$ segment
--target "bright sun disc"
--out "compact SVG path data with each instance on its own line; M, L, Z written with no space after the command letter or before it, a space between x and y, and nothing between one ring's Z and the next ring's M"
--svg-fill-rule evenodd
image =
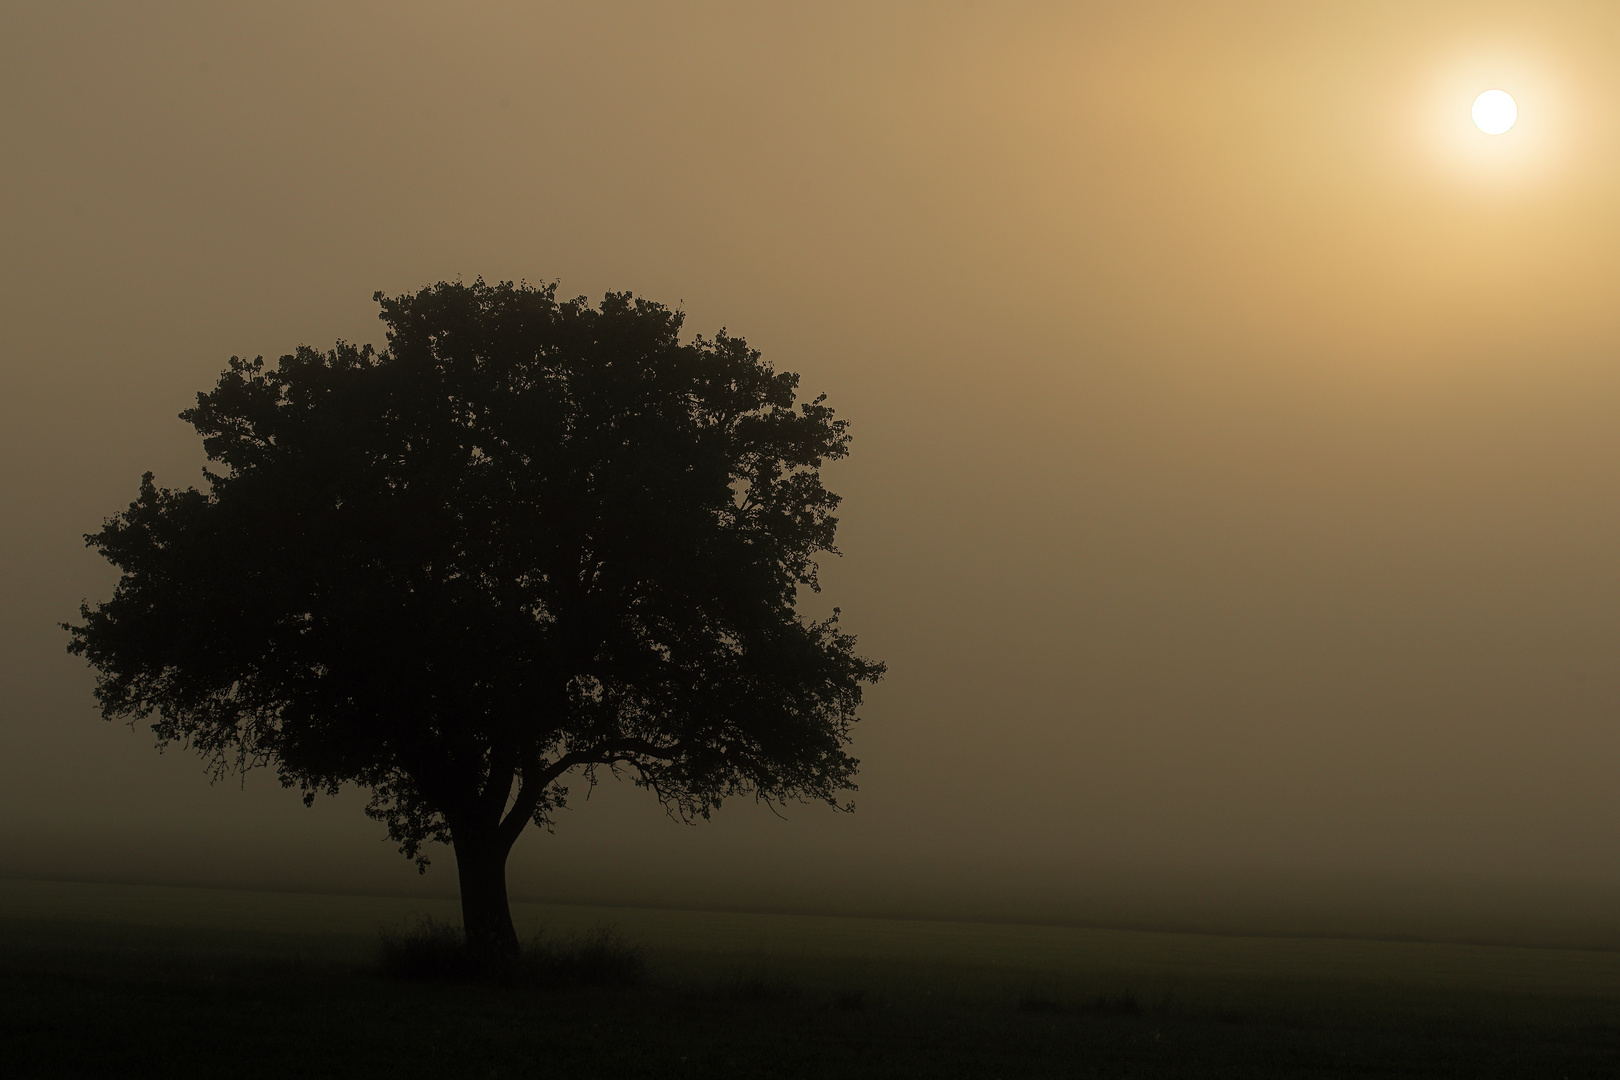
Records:
M1512 128L1517 119L1517 108L1514 99L1503 90L1491 89L1480 94L1475 100L1472 107L1472 116L1475 124L1484 132L1491 135L1500 135Z

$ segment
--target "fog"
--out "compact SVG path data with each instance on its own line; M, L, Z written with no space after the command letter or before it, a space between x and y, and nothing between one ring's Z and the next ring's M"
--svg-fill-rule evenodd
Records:
M670 821L645 793L604 785L514 852L511 888L522 898L1620 945L1620 323L1620 11L1607 4L968 4L909 5L295 4L10 5L0 17L0 688L0 876L453 893L449 851L420 879L349 794L307 810L266 773L216 785L188 752L102 721L58 624L110 593L116 575L80 539L130 500L145 469L172 487L201 482L199 440L176 418L231 357L383 338L371 296L453 279L556 281L563 296L626 289L682 308L694 333L729 327L853 421L853 454L827 474L844 499L840 544L807 611L838 605L865 653L889 664L858 725L856 813L735 802L696 828ZM1491 86L1515 94L1519 125L1494 140L1471 127L1468 104Z

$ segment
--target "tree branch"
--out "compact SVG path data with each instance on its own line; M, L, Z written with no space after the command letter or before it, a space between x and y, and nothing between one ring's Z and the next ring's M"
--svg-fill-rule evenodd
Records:
M570 750L548 765L533 772L525 772L517 798L512 807L498 827L499 836L509 847L517 838L540 804L551 784L570 770L585 765L610 765L615 762L649 757L671 760L685 750L679 742L664 747L649 740L636 738L618 738L604 741L583 749Z

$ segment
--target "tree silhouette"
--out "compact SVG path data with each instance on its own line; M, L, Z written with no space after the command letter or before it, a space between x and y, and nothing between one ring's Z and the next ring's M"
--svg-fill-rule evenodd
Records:
M456 856L468 946L491 957L518 950L506 895L505 860L528 822L549 827L573 777L626 773L682 818L706 817L729 795L839 802L859 764L845 752L864 684L879 679L884 666L859 656L836 620L808 621L794 609L800 587L817 588L815 555L833 550L838 498L821 484L820 464L846 455L850 436L822 398L795 406L796 374L776 372L738 337L679 341L682 314L626 293L557 302L554 288L478 281L377 300L388 331L385 351L342 343L326 353L303 347L274 366L233 357L215 388L182 415L204 438L206 491L159 489L148 472L135 502L85 539L123 572L111 601L83 607L68 648L99 670L96 696L106 719L149 720L160 745L176 740L204 754L218 775L270 764L307 802L354 782L372 793L367 810L424 870L424 844L448 841Z

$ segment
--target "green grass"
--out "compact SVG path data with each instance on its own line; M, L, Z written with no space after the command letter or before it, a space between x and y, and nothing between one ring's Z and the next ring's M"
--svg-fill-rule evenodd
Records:
M516 904L519 933L549 941L583 940L609 923L646 959L645 977L635 986L504 987L388 979L379 969L381 935L456 914L449 902L0 880L0 1047L10 1076L772 1077L1303 1076L1610 1077L1620 1075L1620 953L1397 942L1227 937L1046 927Z

